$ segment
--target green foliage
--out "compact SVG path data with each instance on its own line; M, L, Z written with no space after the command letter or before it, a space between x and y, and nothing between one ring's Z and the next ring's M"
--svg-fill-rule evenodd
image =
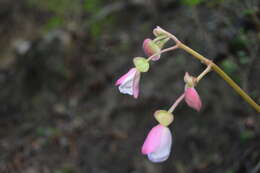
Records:
M63 24L64 26L64 18L63 18L59 16L52 16L54 17L50 18L43 28L44 31L46 31L61 27Z
M181 2L183 5L190 6L194 6L198 5L204 1L205 0L181 0Z
M223 61L221 65L223 67L224 71L230 75L235 72L236 72L237 68L237 64L235 64L232 60L228 59L227 59Z
M240 134L240 141L243 143L247 142L247 141L252 139L256 136L255 135L253 131L246 130L244 131Z
M56 136L60 136L61 133L59 129L50 127L40 127L36 129L36 132L37 136L50 137Z
M246 9L242 11L242 14L245 15L245 16L254 14L256 11L253 9Z
M246 52L241 50L242 51L238 51L237 55L238 53L238 59L240 63L241 64L245 65L249 63L250 61L250 59Z
M81 6L80 0L72 0L74 1L68 0L43 0L45 1L37 0L26 0L27 5L31 8L35 8L40 10L41 11L50 13L52 16L47 22L43 27L43 31L47 31L52 29L62 27L65 23L66 16L67 17L79 15L78 13L82 10L79 9L83 8Z
M101 20L93 22L90 26L90 35L94 38L98 38L101 34L104 29L105 28L111 28L109 29L113 28L112 24L114 24L116 19L116 17L114 16L107 16L107 17ZM109 25L109 27L107 27L105 26Z
M92 13L97 12L100 8L100 7L102 0L84 0L84 2L83 7L86 12L90 12Z
M96 22L92 24L91 23L90 30L90 35L95 38L96 38L100 35L102 31L102 27L104 23L101 21L97 22Z
M63 15L68 14L73 12L77 12L79 8L81 8L80 0L72 0L74 1L68 0L43 0L45 1L37 0L27 0L27 4L31 7L33 8L37 8L51 12L52 12L58 15Z

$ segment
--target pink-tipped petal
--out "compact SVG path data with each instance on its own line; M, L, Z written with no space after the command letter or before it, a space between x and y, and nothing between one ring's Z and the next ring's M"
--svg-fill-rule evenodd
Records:
M160 142L159 146L158 146L154 152L148 153L148 159L153 162L156 163L162 162L168 159L171 151L172 140L172 136L170 131L168 127L162 126L164 127L162 131Z
M153 43L151 39L148 38L144 40L143 45L143 49L146 55L149 57L156 53L160 51L160 48L154 43ZM158 56L155 56L151 59L154 61L156 61L160 59L160 55L156 55Z
M136 68L131 68L127 73L122 76L116 81L115 86L117 86L123 83L123 81L124 81L129 77L135 74L136 70L137 72Z
M141 75L141 74L138 70L135 74L133 81L133 94L134 98L136 98L137 99L139 95L139 83Z
M165 127L161 125L156 125L158 126L153 127L146 138L144 143L142 147L142 154L148 154L155 151L159 146L160 145L160 141L162 134L163 131Z
M200 110L202 106L201 100L200 97L197 92L195 88L191 87L192 88L187 87L189 88L186 88L185 93L185 100L188 105L192 108L193 108L198 111L200 111Z

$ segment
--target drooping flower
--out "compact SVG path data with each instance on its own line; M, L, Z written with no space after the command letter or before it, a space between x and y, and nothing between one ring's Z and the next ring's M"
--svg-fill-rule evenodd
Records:
M139 83L141 75L141 73L135 68L131 68L127 73L122 76L116 81L115 85L118 86L120 92L124 94L134 95L133 96L134 98L138 98L139 94Z
M195 88L193 87L187 87L185 90L184 95L185 93L185 100L188 105L192 108L198 111L200 111L200 110L202 106L201 100L200 97L197 92Z
M142 147L142 154L147 155L149 160L152 162L158 163L167 160L170 154L171 150L172 140L172 136L170 131L168 127L163 126L163 125L160 124L152 128L145 140L145 141Z

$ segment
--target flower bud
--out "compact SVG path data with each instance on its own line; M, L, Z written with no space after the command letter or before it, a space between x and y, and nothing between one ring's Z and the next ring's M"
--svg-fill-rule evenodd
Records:
M170 38L165 38L163 39L162 39L158 41L155 42L156 45L161 49L162 49L166 42L167 43L168 42Z
M149 64L147 60L145 58L141 57L137 57L133 59L133 62L137 70L141 72L147 72L149 69Z
M153 30L153 34L157 37L163 35L165 35L164 31L158 26Z
M165 110L157 110L154 114L155 119L162 125L164 126L168 126L169 125L173 122L174 118L173 114Z
M198 111L199 112L201 110L202 104L201 100L199 95L194 87L189 87L187 88L186 88L184 93L185 95L185 101L188 105L189 106L194 109Z
M150 57L151 56L159 52L160 52L160 47L151 40L151 39L148 38L144 40L143 45L143 49L146 55ZM151 59L154 61L155 61L159 59L160 57L160 55L157 55Z

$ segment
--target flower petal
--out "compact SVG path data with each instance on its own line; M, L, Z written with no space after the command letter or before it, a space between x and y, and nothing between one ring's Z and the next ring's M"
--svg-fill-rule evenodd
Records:
M133 81L134 77L129 77L121 83L118 88L119 88L119 91L124 94L134 95L133 94Z
M190 88L189 86L187 89L186 87L185 94L185 100L188 105L198 111L200 111L200 110L202 106L202 105L200 97L197 92L195 88L193 87Z
M157 163L162 162L168 159L169 156L171 151L172 140L172 136L170 131L169 128L163 126L163 129L160 136L160 143L158 147L156 147L156 150L150 153L148 153L148 159L153 162Z
M115 84L117 86L123 83L127 78L132 76L132 78L137 70L135 69L137 68L131 68L129 71L118 79Z
M163 131L165 127L161 125L156 125L158 126L153 127L146 138L144 143L142 147L142 154L148 154L153 152L159 147L160 143L161 135L162 135L162 131Z
M141 74L138 70L135 74L133 81L133 94L134 98L138 98L139 94L139 83L141 75Z

